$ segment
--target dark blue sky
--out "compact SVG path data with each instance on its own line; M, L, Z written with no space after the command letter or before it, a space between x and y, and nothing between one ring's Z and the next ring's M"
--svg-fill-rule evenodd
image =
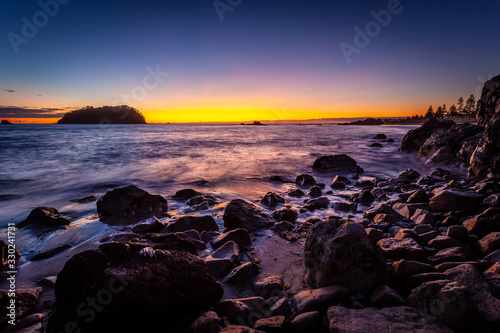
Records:
M298 1L245 0L223 13L223 22L211 1L120 1L116 0L94 1L61 0L57 14L43 22L43 9L37 1L3 0L0 7L0 105L35 108L61 108L108 104L128 104L140 108L151 121L178 121L337 117L424 113L429 104L454 103L458 97L479 93L483 80L500 73L500 5L497 1L402 0L388 25L375 32L368 45L351 54L349 63L339 46L343 43L355 46L355 26L363 30L373 18L370 11L381 12L398 1ZM23 40L23 18L40 26L37 34ZM155 84L144 86L144 80L150 73L147 68L167 73ZM234 1L220 0L219 4L239 3ZM40 1L51 4L57 0Z

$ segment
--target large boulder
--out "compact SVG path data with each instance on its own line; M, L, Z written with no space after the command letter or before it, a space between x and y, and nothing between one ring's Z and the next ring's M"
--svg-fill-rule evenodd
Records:
M61 217L59 213L55 208L45 207L39 207L32 210L26 219L18 224L16 228L23 228L29 226L37 228L54 228L62 226L69 225L71 221L67 218Z
M239 228L243 228L250 232L251 232L274 225L274 219L262 209L251 203L242 199L234 199L226 207L223 217L224 223L224 227L230 230Z
M479 142L470 160L471 168L472 172L477 176L491 176L495 177L500 175L500 74L487 82L484 85L481 97L478 103L477 120L479 125L485 125L485 135Z
M468 123L463 123L461 124L457 124L449 128L441 129L432 134L424 143L419 150L419 155L422 157L427 157L431 156L441 148L446 146L450 147L453 152L456 152L460 149L462 141L484 131L484 127Z
M223 288L207 272L207 268L202 259L183 251L154 249L150 247L138 251L121 243L106 243L96 250L87 250L72 257L58 275L55 287L56 310L49 322L49 331L66 332L70 322L72 332L79 329L83 332L111 331L156 331L158 327L162 327L167 331L174 331L176 326L185 320L197 318L200 313L214 305L222 298Z
M410 130L404 137L400 145L399 150L406 152L414 151L418 151L424 143L432 134L440 129L444 129L452 127L455 123L450 120L441 120L434 118L430 118L420 127L416 129Z
M361 224L355 223L345 223L339 226L337 221L326 221L315 225L308 233L304 249L307 283L312 288L323 287L333 285L342 285L354 292L365 292L380 285L384 284L388 274L384 257L372 242Z
M168 208L168 204L166 199L159 195L152 195L147 192L132 185L114 189L108 192L97 201L97 211L101 221L111 224L133 223L142 220L153 217L161 218L166 215Z
M459 190L451 189L439 189L435 190L435 194L430 200L429 204L433 211L442 211L446 212L453 211L463 211L467 212L478 207L481 202L483 198L482 196L474 192L468 192Z
M333 306L328 311L328 318L330 322L330 332L354 333L360 332L367 333L390 332L415 332L438 333L453 333L450 329L439 325L434 322L433 318L413 308L404 306L379 309L372 308L358 309L350 309L339 306Z
M354 159L345 154L341 154L337 155L332 155L322 156L316 159L312 167L317 170L322 170L343 172L350 173L362 173L363 170L357 163Z

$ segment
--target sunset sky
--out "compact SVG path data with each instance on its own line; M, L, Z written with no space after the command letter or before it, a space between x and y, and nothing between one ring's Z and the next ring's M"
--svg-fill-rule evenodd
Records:
M0 4L0 118L20 122L55 122L65 112L85 106L116 105L127 104L140 110L149 122L190 122L272 120L382 116L401 116L424 114L429 105L454 104L459 96L479 95L484 81L500 73L500 2L488 0L460 1L447 0L359 1L295 0L281 1L259 0L108 1L46 0L37 1L4 0ZM367 23L369 43L355 40L357 26L366 35ZM347 60L340 45L349 45L357 49ZM374 12L385 22L375 24ZM390 20L380 12L391 13Z

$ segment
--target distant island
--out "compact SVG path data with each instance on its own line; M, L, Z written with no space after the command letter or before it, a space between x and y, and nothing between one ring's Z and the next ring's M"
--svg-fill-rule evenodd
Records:
M253 123L249 124L241 123L241 125L254 126L267 126L267 125L262 123L259 121L254 121Z
M3 125L8 125L13 124L7 120L2 120L1 123Z
M81 109L66 113L58 122L58 124L146 124L145 117L136 109L129 106L124 105L120 106L108 106L96 107L88 106Z
M337 124L339 125L381 125L385 123L380 119L368 118L364 120L354 121L355 122L342 123Z

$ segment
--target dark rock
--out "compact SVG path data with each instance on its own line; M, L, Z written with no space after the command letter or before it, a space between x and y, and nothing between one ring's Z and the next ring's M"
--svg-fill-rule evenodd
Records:
M413 290L408 298L408 303L413 307L435 318L440 322L451 328L456 332L469 332L474 331L478 328L477 313L477 308L466 287L458 283L447 280L440 280L425 283Z
M47 259L52 257L72 247L70 244L66 244L52 249L37 253L37 254L30 259L32 261L37 261Z
M450 161L456 157L454 150L448 146L444 146L438 149L425 163L425 165L436 165L441 163Z
M473 136L469 137L461 142L458 149L458 156L464 161L468 164L470 164L471 158L481 139L484 135L484 131Z
M148 248L138 251L117 244L109 243L97 250L88 250L76 255L67 262L58 276L55 288L56 302L56 310L49 322L49 331L64 331L68 321L74 321L78 327L84 331L136 331L154 330L160 326L166 329L188 318L197 318L200 312L217 303L223 295L223 289L207 272L206 264L197 257L183 251L167 251ZM88 317L78 315L82 310L81 304L85 304L90 310L89 299L93 299L102 311L94 312L94 320L89 322Z
M431 261L434 266L446 262L460 262L464 261L473 260L474 258L471 253L467 250L461 247L454 247L448 248L442 250L430 257Z
M425 273L436 272L436 268L434 266L416 261L410 261L403 259L392 264L391 269L391 275L392 279L398 283L404 282L410 277L414 275Z
M345 287L336 285L316 289L311 289L302 291L295 295L291 300L291 306L295 309L297 314L300 314L312 311L317 311L321 313L326 313L327 309L333 304L337 304L345 302L349 299L350 293Z
M271 315L275 316L278 315L282 315L288 318L292 317L293 314L289 299L285 297L286 298L282 298L275 303L270 309Z
M372 220L373 220L374 217L379 214L389 214L395 216L399 218L403 218L404 217L387 205L385 204L378 204L380 205L370 207L367 211L366 210L364 216Z
M61 217L59 213L55 208L45 207L39 207L32 210L26 219L18 224L17 223L17 228L23 228L29 226L37 228L52 228L69 225L71 221L67 218Z
M412 169L408 169L399 173L398 178L402 177L406 178L410 180L414 180L420 177L420 173Z
M195 230L189 230L187 231L174 233L174 236L175 235L182 239L187 240L193 243L197 250L204 250L206 249L206 245L204 241L202 240L199 232Z
M196 320L189 324L188 328L187 328L181 333L200 333L198 332L207 333L216 333L220 332L220 327L219 318L216 312L212 311L208 311L201 314Z
M310 197L314 197L313 198L322 196L323 193L322 192L321 188L318 186L312 186L307 193Z
M294 189L296 190L293 190L287 193L288 196L293 197L300 197L305 196L305 194L302 190L298 189Z
M435 214L432 213L422 209L417 209L413 215L410 219L416 224L423 224L434 225L436 220Z
M277 221L286 221L294 223L297 220L298 216L298 211L294 210L289 207L285 207L275 211L272 213L272 217Z
M358 309L349 309L339 306L333 306L328 311L328 315L330 332L360 332L367 333L390 332L415 332L438 333L453 333L450 329L440 326L434 322L433 318L413 308L404 306L379 309L372 308Z
M298 176L297 177L295 183L302 186L313 185L317 184L313 176L305 174L303 174Z
M295 227L296 226L292 223L287 221L283 221L275 224L270 229L280 234L282 233L286 233L288 231L292 231Z
M116 124L146 124L145 118L140 111L132 107L125 105L119 106L109 106L95 107L89 106L76 110L65 113L62 118L58 120L57 124L95 124L100 125L107 124L105 125Z
M464 226L460 225L453 225L448 228L446 235L447 236L451 238L455 239L460 242L466 242L468 239L468 231Z
M374 136L373 139L382 140L388 139L386 138L388 137L384 134L378 134Z
M472 265L461 265L448 270L444 273L449 276L452 280L457 282L464 286L468 291L477 307L481 320L494 330L498 329L500 324L500 299L497 299L491 292L488 285L480 271Z
M370 143L369 147L380 147L378 148L383 147L383 145L379 143L376 142L371 144Z
M406 282L406 286L408 290L412 290L425 283L428 282L440 280L446 280L449 278L444 273L436 272L429 272L427 273L422 273L413 275L408 278Z
M392 208L398 213L402 216L403 216L410 219L419 209L425 211L427 211L431 209L431 208L428 204L424 203L415 203L411 204L407 203L395 203Z
M373 195L370 190L362 190L361 192L353 194L350 196L350 200L364 205L368 205L372 203L375 199Z
M208 273L212 276L216 278L222 277L232 269L239 257L239 247L234 241L229 241L215 251L204 260L206 264L208 269Z
M233 325L229 325L221 331L219 332L222 333L265 333L264 331L256 330L249 328L245 326Z
M330 201L327 197L321 197L317 198L314 198L307 201L306 203L308 206L312 206L313 210L316 209L324 209L328 208Z
M377 243L379 240L383 239L384 235L382 230L374 228L366 228L365 230L368 236L371 240L373 243Z
M429 204L433 211L443 211L447 212L452 211L463 211L467 212L475 208L479 205L482 200L482 196L477 194L474 192L468 192L451 189L443 189L435 191L434 195L430 200Z
M466 220L463 224L467 229L470 234L476 235L479 237L483 237L489 233L500 230L500 208L495 208L491 207L472 218Z
M384 283L387 277L387 272L384 258L368 237L363 226L357 223L346 223L338 227L338 222L329 221L318 223L311 228L307 236L304 248L304 262L306 266L306 277L308 285L313 288L335 285L342 285L355 292L365 292Z
M208 206L216 205L217 201L215 197L211 195L200 195L193 197L186 201L186 205L198 207L202 204L205 208L208 204Z
M440 235L428 242L429 246L435 249L440 250L453 247L460 247L461 243L455 239L451 238L452 237L442 236Z
M206 231L219 231L219 228L212 216L183 216L178 218L173 222L167 225L165 229L166 232L181 232L194 229L199 232Z
M289 332L291 329L291 322L284 316L275 316L273 317L265 318L257 320L254 327L255 330L259 330L268 333L274 333Z
M419 236L414 230L410 229L400 229L396 235L393 237L396 239L401 239L410 238L418 242L419 238Z
M383 123L384 122L380 119L368 118L366 119L357 121L346 123L341 123L337 125L353 125L364 126L369 125L367 126L378 125L382 125Z
M255 282L253 286L253 289L257 295L267 299L271 297L277 296L281 296L284 286L283 278L276 276L270 276Z
M156 218L153 218L153 221L150 222L140 223L136 225L132 228L132 232L137 234L146 233L158 233L162 231L165 227L165 224L164 224Z
M268 179L271 181L283 183L290 183L293 182L288 179L282 176L276 175L274 176L272 176Z
M269 207L273 207L279 204L281 204L285 203L285 199L282 197L272 192L268 192L261 200L260 202L265 205Z
M378 224L385 222L389 222L387 223L393 224L401 220L400 219L398 216L396 216L389 214L378 214L373 218L373 222L377 224Z
M483 255L487 255L494 251L500 249L500 232L492 232L484 237L480 240L479 240L477 244L479 249Z
M249 248L252 244L251 239L249 233L246 229L239 228L227 232L220 235L213 239L211 243L212 247L216 250L226 243L230 241L234 241L240 248L245 249Z
M310 311L312 312L307 312L300 314L293 319L292 324L292 332L295 333L313 332L317 332L321 322L320 323L321 316L318 311Z
M424 143L432 134L440 129L445 128L449 128L456 124L450 120L440 120L436 118L430 118L420 127L416 129L410 130L404 137L399 148L400 151L418 151Z
M402 306L406 304L405 299L397 292L391 288L385 285L376 289L371 295L370 299L370 303L374 306L378 308L393 307Z
M410 195L406 201L408 203L427 203L429 202L429 198L424 190L416 190Z
M487 262L492 263L500 262L500 250L497 250L493 252L486 256L485 256L484 260Z
M129 241L125 244L132 250L139 251L146 247L150 247L154 249L168 250L172 250L185 251L196 256L197 252L196 247L191 240L187 239L176 234L158 234L150 233L141 236L141 238L136 238ZM101 247L107 247L117 245L112 243L106 243L101 245ZM121 245L125 245L122 242Z
M183 189L178 191L177 191L173 197L174 199L181 200L187 200L197 196L199 196L203 194L193 189Z
M231 323L249 326L253 326L256 320L268 317L269 315L269 311L266 306L266 301L261 297L248 297L250 298L228 299L220 302L216 305L215 310L220 318L227 317ZM229 332L258 332L256 331L226 331Z
M313 165L313 169L323 170L343 172L356 173L362 173L363 169L359 166L358 166L356 161L347 155L343 154L338 155L334 155L322 156L316 159Z
M350 212L356 212L357 210L357 204L355 203L339 202L337 202L333 204L332 208L337 211Z
M499 207L500 205L500 194L498 193L497 193L490 196L483 200L483 204L494 207Z
M446 262L436 265L435 268L440 272L444 272L450 269L463 265L470 265L474 266L479 269L479 268L484 269L484 268L481 263L480 263L476 261L458 261L456 262Z
M263 210L251 203L242 199L234 199L226 207L223 217L224 223L224 227L230 230L239 228L243 228L250 232L270 226L274 224L274 219Z
M460 220L455 216L448 216L440 223L445 227L446 227L458 225L460 224Z
M109 191L97 201L97 211L101 220L106 223L113 224L131 223L146 219L153 217L160 218L166 216L168 209L167 200L158 195L152 195L147 192L132 185L119 188Z
M97 198L95 196L91 195L92 196L87 196L79 199L73 200L70 201L73 202L81 204L89 203L97 200Z
M479 103L476 117L479 125L486 125L491 119L494 115L500 113L500 76L496 76L488 81L484 84L481 97Z
M430 232L431 232L435 231L433 227L431 225L421 224L420 225L416 225L413 229L414 230L420 235Z
M247 262L233 269L228 275L223 282L230 284L239 285L246 282L255 276L259 273L259 267L253 263Z
M379 241L377 245L386 258L394 260L408 259L413 260L421 261L427 259L427 254L421 246L414 240L410 238L399 239L391 238L387 238Z

